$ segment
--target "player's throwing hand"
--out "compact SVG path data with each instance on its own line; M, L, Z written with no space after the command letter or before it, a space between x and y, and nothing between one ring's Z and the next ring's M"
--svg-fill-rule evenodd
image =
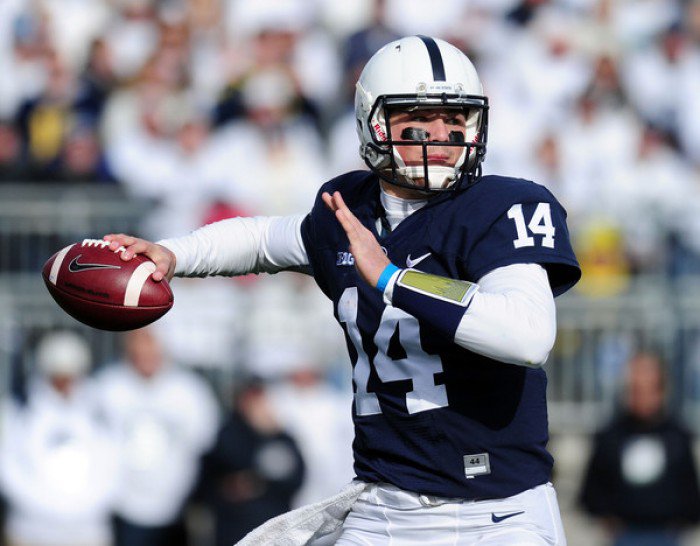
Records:
M137 254L142 254L152 260L156 265L156 269L152 275L153 281L159 281L165 278L168 280L172 279L175 270L176 258L173 252L161 245L139 238L124 234L107 234L102 238L110 243L109 248L114 251L123 246L126 250L120 254L123 260L130 260Z
M372 286L376 286L382 273L390 261L380 246L372 232L365 227L350 210L345 203L340 193L336 191L332 195L326 192L322 196L324 202L331 211L335 212L336 217L347 234L350 243L349 250L355 259L355 265L363 280Z

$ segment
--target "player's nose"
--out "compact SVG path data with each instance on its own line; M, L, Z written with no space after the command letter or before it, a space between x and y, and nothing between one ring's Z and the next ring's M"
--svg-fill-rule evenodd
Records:
M431 140L445 142L449 140L449 129L445 121L441 118L437 118L431 122L429 130L431 136Z

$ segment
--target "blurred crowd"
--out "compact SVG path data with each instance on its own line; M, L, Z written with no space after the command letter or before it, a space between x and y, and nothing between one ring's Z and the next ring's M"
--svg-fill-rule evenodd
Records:
M13 393L2 401L0 412L0 503L5 513L0 519L0 543L9 546L230 546L259 524L291 508L330 496L352 479L350 397L331 387L317 370L302 366L284 380L265 378L251 371L237 377L230 392L216 393L206 377L176 363L158 328L149 327L124 334L121 355L115 362L97 362L88 339L74 330L50 330L39 337L29 358L20 367Z
M158 325L124 333L118 359L99 362L87 337L75 330L51 329L36 338L26 359L15 370L14 390L0 402L0 543L4 546L231 546L257 526L290 509L331 496L352 479L350 392L336 389L321 370L300 360L284 374L262 376L256 366L241 371L224 392L217 392L205 375L179 364ZM691 434L673 406L674 386L668 365L655 349L636 350L621 364L622 374L616 385L615 410L590 442L589 456L579 452L581 472L568 507L601 522L598 536L589 528L581 535L570 533L571 544L609 544L613 546L680 546L700 520L700 485Z
M0 180L85 182L122 185L129 194L154 203L141 234L154 238L183 234L202 224L228 215L301 213L307 210L320 183L340 172L361 167L352 109L353 84L365 60L383 44L400 35L419 33L443 37L460 46L475 62L490 100L489 147L484 171L529 178L551 188L568 209L577 250L586 271L580 290L593 296L617 293L638 275L676 276L700 272L700 198L700 2L693 0L361 0L341 4L328 0L5 0L0 7L0 127Z

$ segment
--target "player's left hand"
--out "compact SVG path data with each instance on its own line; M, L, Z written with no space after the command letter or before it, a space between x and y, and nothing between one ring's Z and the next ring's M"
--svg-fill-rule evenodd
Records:
M345 203L340 193L336 191L332 195L327 192L322 193L322 199L329 209L335 213L336 217L347 234L350 243L349 250L353 255L356 267L362 279L373 287L377 285L380 276L390 261L380 246L373 233L364 226L350 210Z

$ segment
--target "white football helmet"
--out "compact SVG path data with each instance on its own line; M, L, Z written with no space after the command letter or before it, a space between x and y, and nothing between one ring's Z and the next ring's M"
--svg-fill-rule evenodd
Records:
M361 155L368 167L386 181L399 186L431 192L457 189L465 178L467 183L472 183L478 179L486 150L488 102L473 64L459 49L440 39L421 36L410 36L387 44L371 57L364 68L356 85L355 108ZM418 139L400 140L401 136L392 137L387 110L422 108L455 108L464 113L466 120L466 135L463 141L452 139L448 142L438 142ZM455 166L427 165L427 144L431 146L458 146L464 149ZM404 146L421 146L423 150L423 165L408 166L394 147L398 144Z

